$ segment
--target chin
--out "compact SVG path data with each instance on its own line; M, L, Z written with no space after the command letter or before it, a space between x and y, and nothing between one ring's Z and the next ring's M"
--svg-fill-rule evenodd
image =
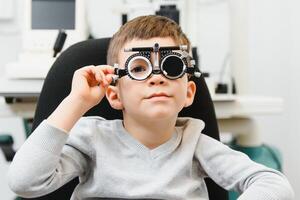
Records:
M152 119L153 120L162 120L173 119L173 118L178 116L178 113L173 113L169 111L158 111L160 112L156 112L146 113L148 114L144 113L144 114L148 116L148 118Z

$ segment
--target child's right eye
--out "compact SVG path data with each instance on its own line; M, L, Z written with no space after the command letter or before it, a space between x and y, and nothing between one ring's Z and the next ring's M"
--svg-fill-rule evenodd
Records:
M136 66L132 68L131 71L133 73L138 73L146 71L145 67L141 66Z

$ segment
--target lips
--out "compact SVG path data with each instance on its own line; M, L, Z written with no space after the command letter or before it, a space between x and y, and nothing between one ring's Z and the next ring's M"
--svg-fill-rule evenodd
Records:
M171 96L165 93L161 92L159 93L154 93L147 97L147 99L149 99L159 97L169 97Z

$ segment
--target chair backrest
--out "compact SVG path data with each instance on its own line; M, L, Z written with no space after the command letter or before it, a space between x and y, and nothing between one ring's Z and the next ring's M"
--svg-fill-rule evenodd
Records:
M92 39L78 43L70 47L61 54L51 68L45 80L38 102L34 118L32 131L45 119L52 113L59 104L69 93L71 89L72 76L75 70L84 66L106 64L106 60L107 50L110 38L105 38L101 39ZM194 102L191 106L182 110L179 114L181 116L188 116L201 119L206 123L203 133L219 140L219 133L213 103L204 80L203 78L194 80L197 86L197 90ZM89 110L85 115L86 116L96 115L97 116L101 116L107 119L122 119L122 113L111 108L107 100L103 99L101 103ZM69 199L72 193L74 188L78 182L78 178L70 182L51 194L35 199ZM210 200L227 200L227 192L218 186L208 178L206 181L209 193Z

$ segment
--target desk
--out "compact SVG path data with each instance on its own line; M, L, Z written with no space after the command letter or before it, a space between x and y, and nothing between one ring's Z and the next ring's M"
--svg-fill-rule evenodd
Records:
M214 95L213 99L219 126L221 132L230 132L236 135L238 143L245 146L256 146L262 143L259 132L259 128L253 119L256 116L280 114L283 110L283 100L280 98L256 96L223 95ZM0 77L0 96L7 97L38 97L42 87L43 80L8 80ZM36 102L20 102L10 104L6 104L3 98L0 98L0 117L17 116L25 118L32 118L34 115L34 111L36 106Z
M230 101L225 98L221 96L217 96L213 98L216 113L218 120L218 124L221 132L230 132L234 134L237 140L237 143L242 146L258 146L262 144L261 136L258 124L255 121L254 117L256 116L273 115L282 113L284 103L282 98L274 97L252 96L235 96Z
M6 77L0 77L0 96L9 97L38 97L42 87L44 81L42 79L28 80L21 80L15 79L15 80L4 78Z

